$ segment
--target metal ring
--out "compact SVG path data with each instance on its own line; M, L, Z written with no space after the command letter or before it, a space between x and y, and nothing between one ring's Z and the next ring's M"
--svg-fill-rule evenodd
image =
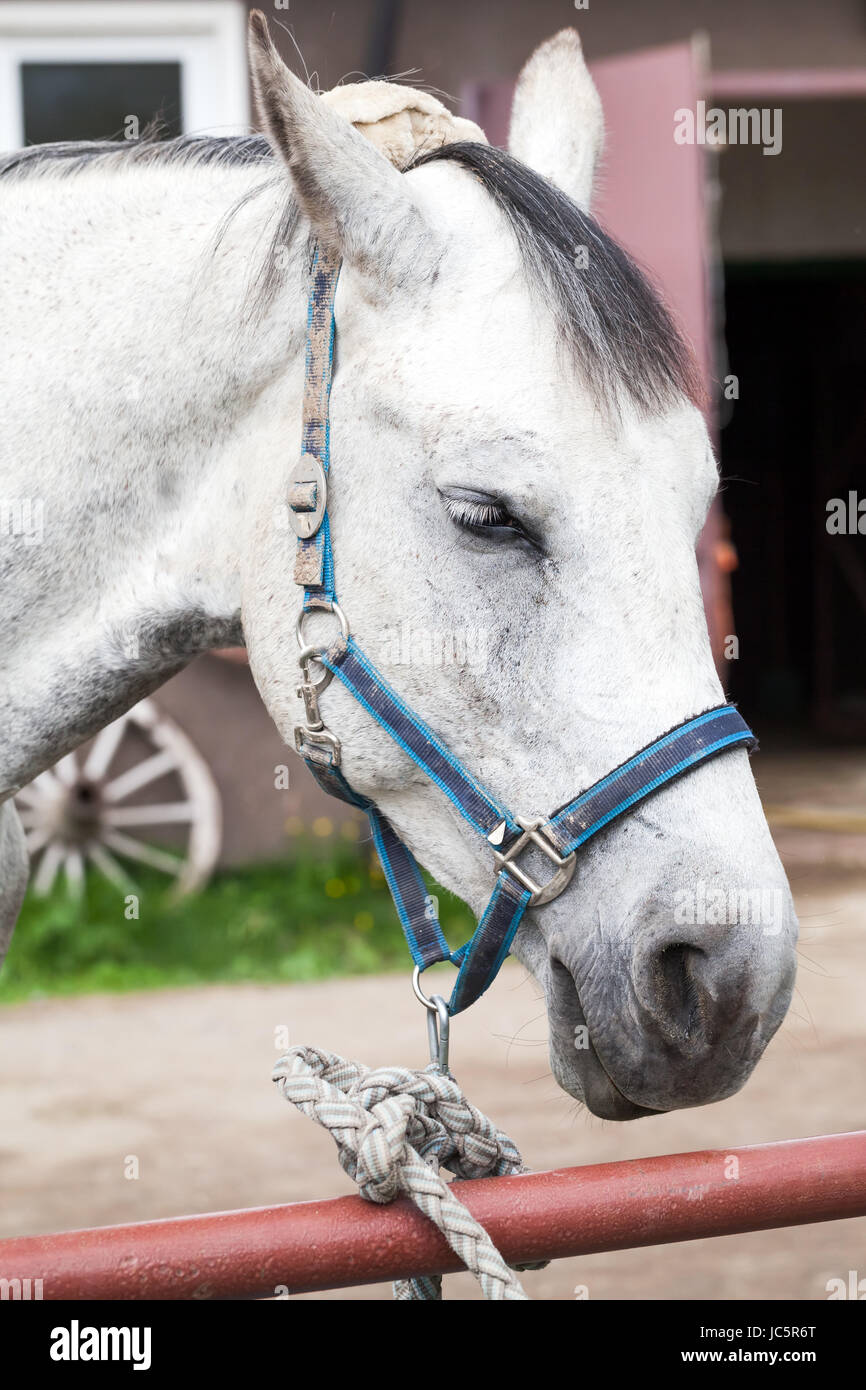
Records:
M447 1002L438 994L428 998L420 988L421 967L416 965L413 971L412 984L415 995L429 1012L427 1017L429 1050L431 1060L442 1074L447 1075L449 1066L450 1020Z
M342 640L348 640L350 633L350 628L348 620L344 612L336 600L319 600L315 608L302 609L296 623L296 638L299 646L302 650L306 650L302 631L304 619L308 616L317 612L331 612L337 617L340 624ZM317 649L324 652L324 647Z
M341 636L344 641L348 639L350 632L348 620L343 610L335 600L323 600L318 608L302 610L296 622L296 637L301 650L298 658L299 664L304 670L305 683L312 686L317 692L323 691L331 682L334 672L323 666L324 675L315 681L309 678L306 668L311 661L315 660L322 664L321 659L327 647L318 645L304 645L302 631L304 619L311 614L319 611L332 613L337 617L340 624Z
M420 977L422 972L421 967L416 965L413 971L412 982L413 990L417 998L424 1006L427 1009L434 1013L438 1013L437 1005L429 998L424 994L420 987Z

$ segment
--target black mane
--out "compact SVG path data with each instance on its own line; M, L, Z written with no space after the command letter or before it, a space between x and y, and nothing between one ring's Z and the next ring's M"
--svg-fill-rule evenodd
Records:
M701 396L699 373L692 354L655 289L624 250L593 219L550 182L502 150L472 141L446 145L415 158L409 170L442 161L454 162L480 181L506 218L514 234L530 284L552 314L564 344L575 354L597 399L611 399L621 388L642 411L674 404L681 395L697 402ZM72 142L35 146L0 157L0 179L36 177L43 173L66 177L98 165L125 167L131 164L254 166L276 172L273 151L264 136L221 137L184 135L172 140ZM285 244L298 225L298 205L289 200L274 235L274 244ZM271 255L258 280L258 290L266 301L278 288ZM240 207L260 190L256 188L242 197Z
M180 164L242 166L264 164L273 159L273 151L263 135L240 136L182 135L173 139L159 139L157 129L151 128L138 139L122 140L73 141L29 146L0 156L0 179L7 176L30 177L46 174L61 176L71 175L98 164Z
M554 316L564 342L574 350L597 396L609 396L612 383L621 386L638 406L645 409L673 403L679 394L697 402L702 392L696 362L655 289L625 251L592 218L549 181L497 147L469 142L448 145L416 158L411 168L443 160L455 161L479 179L510 224L517 241L528 278Z

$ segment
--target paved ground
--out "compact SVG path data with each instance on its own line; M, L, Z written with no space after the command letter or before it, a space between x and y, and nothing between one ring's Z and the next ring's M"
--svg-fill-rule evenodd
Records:
M424 1062L423 1021L405 978L388 977L291 987L223 987L28 1003L0 1010L0 1236L342 1194L350 1189L325 1135L284 1105L269 1081L276 1029L284 1025L292 1042L312 1041L366 1061ZM618 1126L591 1118L559 1091L548 1072L543 1009L523 971L510 962L492 993L454 1026L453 1064L469 1095L514 1137L532 1167L543 1168L715 1146L729 1146L866 1127L863 1079L866 1025L866 876L823 871L788 860L803 925L799 988L791 1014L744 1092L723 1104ZM587 1284L592 1298L823 1298L827 1279L854 1269L866 1277L866 1219L563 1261L525 1279L534 1297L569 1301L577 1284ZM468 1275L450 1280L449 1297L475 1297ZM329 1297L386 1298L382 1287ZM123 1177L128 1155L138 1156L139 1178Z
M866 749L852 746L844 748L777 746L771 751L762 750L754 765L759 790L778 849L786 865L822 867L829 871L838 868L866 871ZM826 831L828 819L836 822L831 834Z

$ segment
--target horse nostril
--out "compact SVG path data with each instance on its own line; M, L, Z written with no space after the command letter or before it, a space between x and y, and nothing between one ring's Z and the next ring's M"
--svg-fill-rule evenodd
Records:
M689 1039L701 1028L701 1008L704 992L696 977L697 960L705 954L701 949L687 943L677 942L664 947L659 953L656 960L657 1013L660 1021L664 1022L672 1035L684 1039Z

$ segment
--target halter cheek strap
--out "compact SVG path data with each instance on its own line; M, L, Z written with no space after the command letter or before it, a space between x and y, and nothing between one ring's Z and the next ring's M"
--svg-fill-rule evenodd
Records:
M340 264L317 246L312 265L306 352L302 457L289 478L289 513L296 536L295 580L304 587L304 605L298 628L306 723L295 729L295 745L323 790L367 812L375 844L417 972L446 960L459 968L447 1011L453 1015L465 1009L490 986L507 954L527 906L540 907L560 895L574 876L577 849L664 785L731 747L756 747L756 739L733 705L725 704L688 719L625 761L544 821L515 815L485 788L390 685L351 636L348 623L336 600L327 500L329 465L329 399L333 368L334 300ZM497 872L493 893L471 939L455 952L449 948L414 856L373 802L355 793L341 772L339 740L323 726L317 698L335 676L449 799L473 830L490 844ZM328 649L303 645L303 620L315 609L332 612L340 621L340 636ZM551 879L541 885L521 866L520 857L531 844L544 853L554 867ZM316 663L325 674L313 680L312 665Z

